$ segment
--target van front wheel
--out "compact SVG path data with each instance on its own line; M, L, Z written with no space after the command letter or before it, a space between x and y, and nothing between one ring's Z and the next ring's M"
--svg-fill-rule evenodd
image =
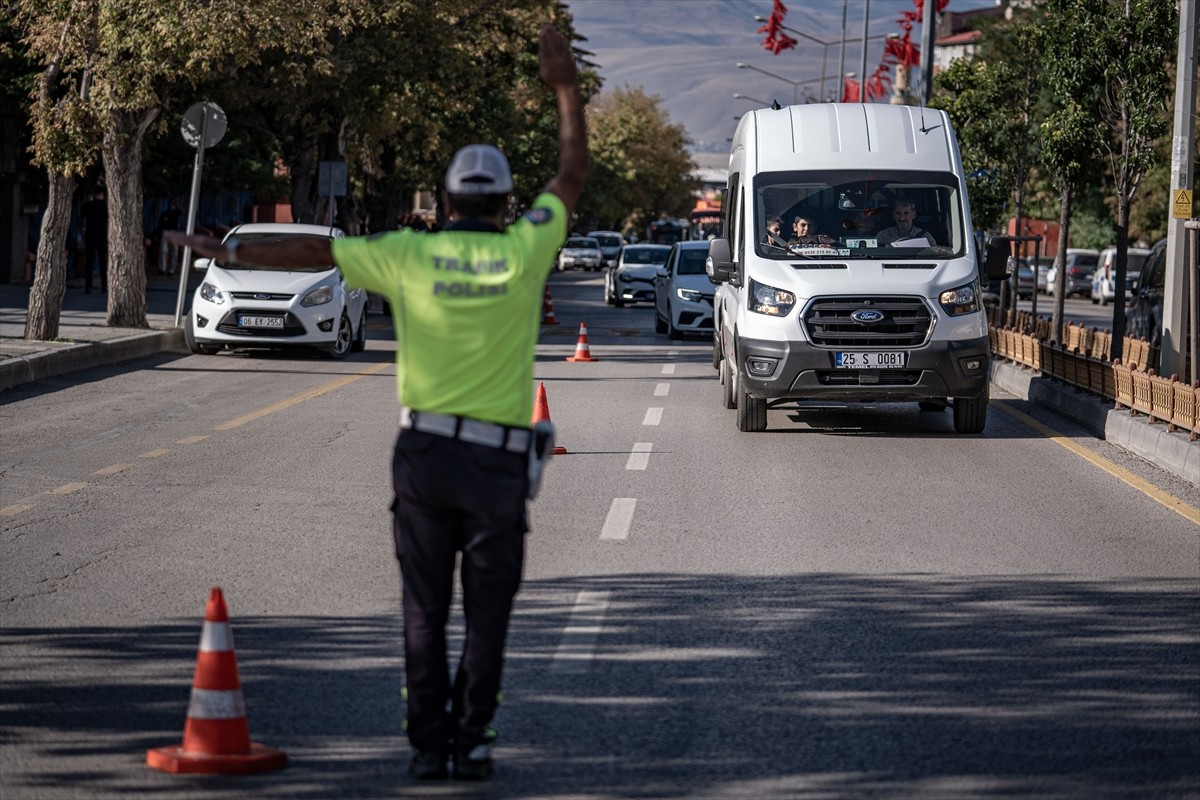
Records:
M987 409L989 398L989 393L986 388L977 398L954 398L953 405L954 426L956 432L962 434L978 434L983 432L986 425Z
M740 375L736 378L737 424L738 430L744 432L761 432L767 429L767 406L766 399L753 398L749 396L741 386Z

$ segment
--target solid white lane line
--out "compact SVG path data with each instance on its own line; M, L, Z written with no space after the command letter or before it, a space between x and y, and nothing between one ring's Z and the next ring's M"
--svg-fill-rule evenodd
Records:
M670 375L675 374L675 364L665 364L662 368L662 374L666 375Z
M637 502L636 498L614 498L602 527L600 540L627 540Z
M678 356L679 352L678 350L668 350L666 355L670 358L673 358Z
M663 412L663 408L659 407L651 407L647 409L643 422L643 426L656 426L660 424Z
M655 388L654 396L659 397L664 397L668 395L670 386L670 383L658 383Z
M652 450L652 443L643 443L639 442L634 444L630 455L626 465L626 470L643 470L647 469L649 459L649 455Z
M570 617L550 666L551 670L563 672L582 672L587 670L594 655L596 640L603 627L604 618L610 599L610 590L585 590L578 593Z

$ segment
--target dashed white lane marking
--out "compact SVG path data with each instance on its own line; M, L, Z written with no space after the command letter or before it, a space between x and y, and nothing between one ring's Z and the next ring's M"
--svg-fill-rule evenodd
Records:
M93 474L100 475L112 475L131 468L135 465L122 463L117 463L101 469L96 470Z
M587 670L594 656L595 647L598 636L602 630L605 614L610 601L610 590L585 590L578 593L570 617L550 666L551 670L559 672L582 672Z
M183 445L188 445L200 442L208 438L208 435L193 435L177 441L176 444Z
M647 409L642 425L647 426L656 426L661 423L663 408L659 407L651 407Z
M659 397L664 397L668 395L670 386L670 383L658 383L655 388L654 396Z
M626 540L628 536L637 502L636 498L614 498L602 527L600 535L600 540Z
M35 507L35 504L14 504L0 508L0 517L14 516L29 510Z
M653 447L652 443L644 443L640 442L634 444L630 455L626 465L626 470L646 470L648 465L649 456Z
M169 448L159 448L157 449L140 454L139 457L145 459L151 459L160 457L168 454L172 452Z
M674 357L678 356L679 352L678 350L668 350L666 355L670 358L674 358Z
M50 490L45 493L56 495L65 495L77 492L88 486L88 484L83 482L74 482L65 484Z
M670 375L675 374L675 364L665 364L662 368L662 374L666 375Z

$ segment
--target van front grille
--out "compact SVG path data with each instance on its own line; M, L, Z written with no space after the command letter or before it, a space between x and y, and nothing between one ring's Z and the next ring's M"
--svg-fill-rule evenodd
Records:
M819 347L879 347L883 348L916 347L925 343L932 329L933 316L921 298L897 296L839 296L814 298L804 312L803 323L809 341ZM882 315L878 322L858 322L851 315L862 310L879 311Z

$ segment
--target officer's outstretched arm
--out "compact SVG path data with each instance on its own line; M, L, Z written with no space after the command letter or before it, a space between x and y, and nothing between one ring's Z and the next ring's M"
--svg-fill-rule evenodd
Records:
M229 248L218 239L202 235L187 236L183 231L167 231L162 235L177 246L189 246L195 255L212 258L227 263L231 261L240 262L268 268L284 269L333 265L332 249L329 240L315 237L301 237L274 239L268 242L248 242L239 244L236 248L236 259L230 259Z
M567 213L571 214L582 191L588 167L587 136L575 58L565 37L550 24L541 29L539 45L540 73L542 80L556 91L559 119L559 170L546 187L546 191L557 195L566 206Z

